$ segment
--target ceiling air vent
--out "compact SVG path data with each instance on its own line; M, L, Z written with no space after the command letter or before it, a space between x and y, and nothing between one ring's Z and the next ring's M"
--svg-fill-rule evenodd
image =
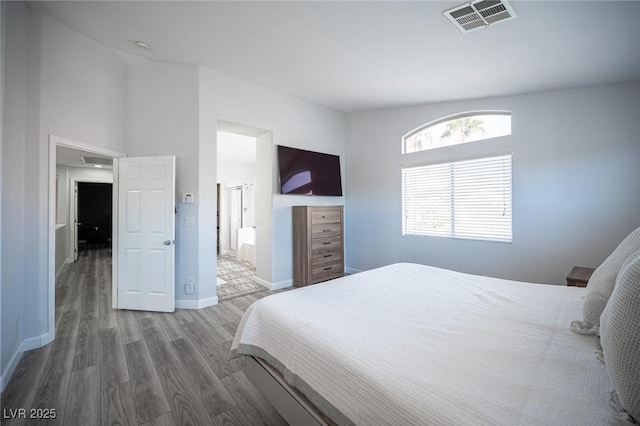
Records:
M444 12L444 14L460 31L464 33L481 28L485 28L490 25L512 19L517 17L511 5L505 0L477 0L457 6Z
M97 165L110 166L113 164L113 160L111 158L97 157L93 157L81 156L81 158L82 162L86 164Z

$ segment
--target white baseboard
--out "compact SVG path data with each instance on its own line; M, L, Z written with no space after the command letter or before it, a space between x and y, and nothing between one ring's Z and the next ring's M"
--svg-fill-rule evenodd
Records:
M52 332L46 332L48 333L32 338L26 339L23 343L23 348L25 351L41 347L53 342L54 336Z
M55 276L56 281L58 279L60 274L64 271L68 264L73 263L68 257L63 263L60 268L57 272Z
M293 279L288 279L290 280L285 280L271 284L271 290L277 290L293 286Z
M9 381L24 351L20 350L21 345L12 356L9 361L4 370L0 376L0 392L4 392L5 388Z
M204 299L192 300L186 300L176 299L175 304L176 309L202 309L208 307L213 306L218 304L218 296L208 298Z
M263 286L267 289L271 291L277 290L293 286L293 279L290 279L272 283L254 276L255 282ZM364 271L361 270L347 267L344 271L348 274L354 274L359 273Z
M267 289L271 290L271 283L262 279L261 279L256 276L255 275L254 280L256 283L261 285Z
M46 345L53 341L53 333L45 333L45 334L31 338L26 339L22 341L18 348L14 353L0 376L0 393L3 392L20 360L23 353L29 350L35 349Z
M279 282L273 283L267 281L259 278L258 277L254 277L255 282L259 284L272 291L290 287L294 284L292 279L288 280L284 280Z

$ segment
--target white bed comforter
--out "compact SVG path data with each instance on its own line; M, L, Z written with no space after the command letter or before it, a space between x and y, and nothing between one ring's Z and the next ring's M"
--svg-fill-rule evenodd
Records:
M256 302L245 313L232 345L232 354L260 355L281 371L289 383L298 388L320 409L340 424L379 425L604 425L612 423L606 400L611 389L604 367L596 358L597 341L594 336L575 335L568 329L569 322L579 316L584 288L525 283L471 275L415 264L395 264L328 282L267 297Z

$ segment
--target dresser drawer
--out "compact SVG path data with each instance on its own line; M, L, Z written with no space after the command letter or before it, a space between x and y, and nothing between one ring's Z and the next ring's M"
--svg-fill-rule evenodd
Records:
M320 250L337 250L342 251L342 241L340 236L332 236L334 237L320 238L315 238L312 240L311 247L312 255Z
M314 283L331 279L343 276L342 263L340 259L333 261L312 266L312 271L311 275L312 283Z
M311 212L311 224L313 225L331 223L340 223L342 218L342 211L338 209L331 210L317 210Z
M341 223L327 223L325 224L321 224L317 225L315 224L311 226L311 236L313 239L318 238L324 238L340 236L341 234Z
M331 249L324 249L312 250L311 261L314 266L322 266L322 264L331 262L342 259L342 250L338 247Z

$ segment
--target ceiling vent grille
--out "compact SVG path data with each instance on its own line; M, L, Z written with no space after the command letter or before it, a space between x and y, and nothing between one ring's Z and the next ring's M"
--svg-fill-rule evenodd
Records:
M81 158L82 162L86 164L97 165L110 166L113 164L113 160L111 158L97 157L93 157L81 156Z
M445 16L463 33L469 32L481 28L485 28L496 23L512 19L517 17L515 12L507 0L478 0L460 5L444 12Z

